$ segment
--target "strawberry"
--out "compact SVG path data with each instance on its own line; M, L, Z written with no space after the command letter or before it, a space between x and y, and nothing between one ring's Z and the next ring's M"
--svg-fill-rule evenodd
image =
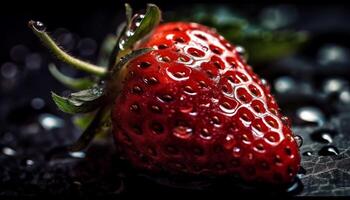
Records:
M63 111L72 113L91 112L100 104L95 119L106 119L102 111L109 111L111 127L118 151L137 169L154 173L167 173L175 175L204 176L238 176L248 182L281 183L291 182L300 168L300 157L298 147L286 118L281 115L280 110L266 83L261 80L244 59L241 50L228 42L213 29L196 23L180 22L165 23L161 25L155 22L147 37L137 28L142 27L148 16L158 16L154 14L136 15L131 19L131 9L127 6L128 25L118 41L111 59L112 63L108 72L103 72L96 66L85 66L86 69L94 70L99 75L107 73L106 86L101 88L105 91L92 98L88 95L96 94L90 90L84 90L65 98L52 94L56 103ZM35 32L46 43L45 37L32 21ZM95 132L90 127L103 125L101 121L92 122L87 132ZM143 36L137 39L128 39L138 34ZM88 140L85 133L80 141Z
M143 47L152 47L156 49L133 60L128 66L129 75L124 82L124 86L114 105L112 118L116 143L119 148L135 167L156 171L164 170L168 172L196 175L204 174L209 175L227 175L238 174L246 181L259 180L266 182L290 182L298 170L300 161L297 143L295 142L289 125L284 123L275 100L267 87L244 61L233 45L229 43L212 29L195 23L179 22L172 22L158 26L148 40L139 45Z

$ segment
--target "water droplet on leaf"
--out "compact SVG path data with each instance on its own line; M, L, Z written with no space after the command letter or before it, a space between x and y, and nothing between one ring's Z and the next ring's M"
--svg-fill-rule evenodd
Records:
M41 31L45 31L46 29L45 25L41 22L39 21L34 21L33 24L33 26L36 30Z

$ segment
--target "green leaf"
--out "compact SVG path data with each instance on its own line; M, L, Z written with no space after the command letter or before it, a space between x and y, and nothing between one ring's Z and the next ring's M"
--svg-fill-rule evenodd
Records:
M80 92L71 93L70 97L76 100L85 102L92 101L93 101L101 97L103 93L103 87L94 87L89 89L78 91Z
M127 3L125 3L125 9L127 21L128 27L131 23L132 17L132 10L131 6Z
M119 44L122 37L122 35L125 31L127 27L127 24L125 23L121 23L123 24L120 24L116 32L116 43L115 43L108 60L108 69L111 69L115 64L116 63L119 52Z
M256 30L258 31L245 30L237 37L227 38L234 43L241 45L245 48L249 55L251 62L265 62L277 59L283 57L287 56L294 53L306 43L308 39L308 34L304 32L284 31L271 31L260 29Z
M92 121L94 117L94 114L92 113L87 113L85 114L77 115L73 117L73 122L75 126L82 130L85 130Z
M118 39L118 37L114 35L110 34L111 35L107 35L103 41L101 47L99 51L98 60L98 62L97 62L99 66L109 66L109 62L110 58L112 55L113 50L117 43Z
M119 49L122 50L132 49L132 46L139 40L143 38L151 32L159 23L161 19L161 12L159 8L155 5L153 4L148 4L148 6L145 15L135 15L132 20L130 24L126 30L119 44Z
M282 30L271 30L251 23L244 18L238 15L234 11L222 6L208 6L199 4L192 9L186 9L185 11L179 10L173 15L172 20L184 20L197 22L217 29L217 31L233 44L242 46L245 48L249 58L249 63L262 63L278 59L292 54L299 50L308 40L308 34L302 31Z
M118 28L116 38L117 38L117 42L110 56L109 63L109 69L113 68L119 60L119 59L129 53L132 49L135 43L140 40L147 36L159 23L161 18L161 11L156 5L152 4L148 4L146 12L144 15L140 14L136 14L129 20L125 23L121 24ZM131 16L132 9L127 3L125 6L127 19Z
M61 83L67 87L71 89L76 90L86 89L92 86L93 86L94 82L92 79L88 78L72 78L60 72L57 68L52 62L50 65L49 63L49 70L53 77L55 78Z
M67 113L72 114L81 113L85 113L90 112L96 109L100 106L104 99L103 89L101 87L97 86L92 88L74 93L73 93L68 97L62 97L52 92L52 97L54 101L60 110Z
M121 58L119 62L113 67L111 75L113 76L125 65L129 62L137 57L149 52L155 49L151 48L144 48L142 49L138 49L133 51Z

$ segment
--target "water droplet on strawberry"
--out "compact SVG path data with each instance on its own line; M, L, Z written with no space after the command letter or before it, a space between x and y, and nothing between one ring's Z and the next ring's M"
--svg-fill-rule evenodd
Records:
M231 105L231 104L227 102L223 102L223 103L219 105L221 106L219 106L222 111L226 113L233 113L235 111L235 107Z
M247 56L245 48L241 46L236 46L235 50L239 56L242 56L240 57L245 58Z
M181 126L177 126L173 129L172 133L174 133L172 134L179 138L184 139L188 139L193 133L193 129L189 127L180 125Z
M237 158L241 156L241 149L238 147L234 147L232 151L234 157Z
M192 70L187 67L182 65L177 65L179 66L173 66L166 69L166 72L168 76L172 79L176 81L181 81L189 79L189 76Z
M302 146L303 142L303 140L301 136L297 135L295 135L294 138L299 148Z
M187 50L189 54L195 57L201 57L205 56L205 53L202 51L198 49L194 48L190 47L192 48L190 48Z
M189 105L185 105L187 106L180 106L179 108L180 112L185 113L191 113L189 112L193 111L193 106Z
M235 144L234 136L232 134L228 134L225 139L224 144L225 149L231 149Z
M201 130L200 136L202 139L209 140L213 137L212 136L208 129L205 128Z

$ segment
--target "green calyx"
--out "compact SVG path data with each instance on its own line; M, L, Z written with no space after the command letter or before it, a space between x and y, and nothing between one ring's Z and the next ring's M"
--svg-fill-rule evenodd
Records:
M153 50L152 48L138 49L137 46L138 42L145 39L159 23L161 19L161 13L159 8L153 4L149 4L145 14L132 14L132 10L129 4L125 4L127 22L122 24L118 29L117 34L108 37L102 47L100 54L103 59L98 62L109 66L98 66L74 57L62 50L46 31L44 24L38 21L29 21L28 25L34 33L57 58L59 60L79 70L90 74L90 77L78 78L72 78L60 72L54 64L49 65L50 72L56 79L67 87L76 91L65 97L52 92L52 98L59 109L64 112L70 114L80 114L81 119L75 117L75 122L78 122L80 127L86 128L83 133L76 143L67 148L70 151L79 151L86 148L96 135L111 130L111 121L110 117L114 99L119 93L122 87L122 83L129 62L138 57Z

